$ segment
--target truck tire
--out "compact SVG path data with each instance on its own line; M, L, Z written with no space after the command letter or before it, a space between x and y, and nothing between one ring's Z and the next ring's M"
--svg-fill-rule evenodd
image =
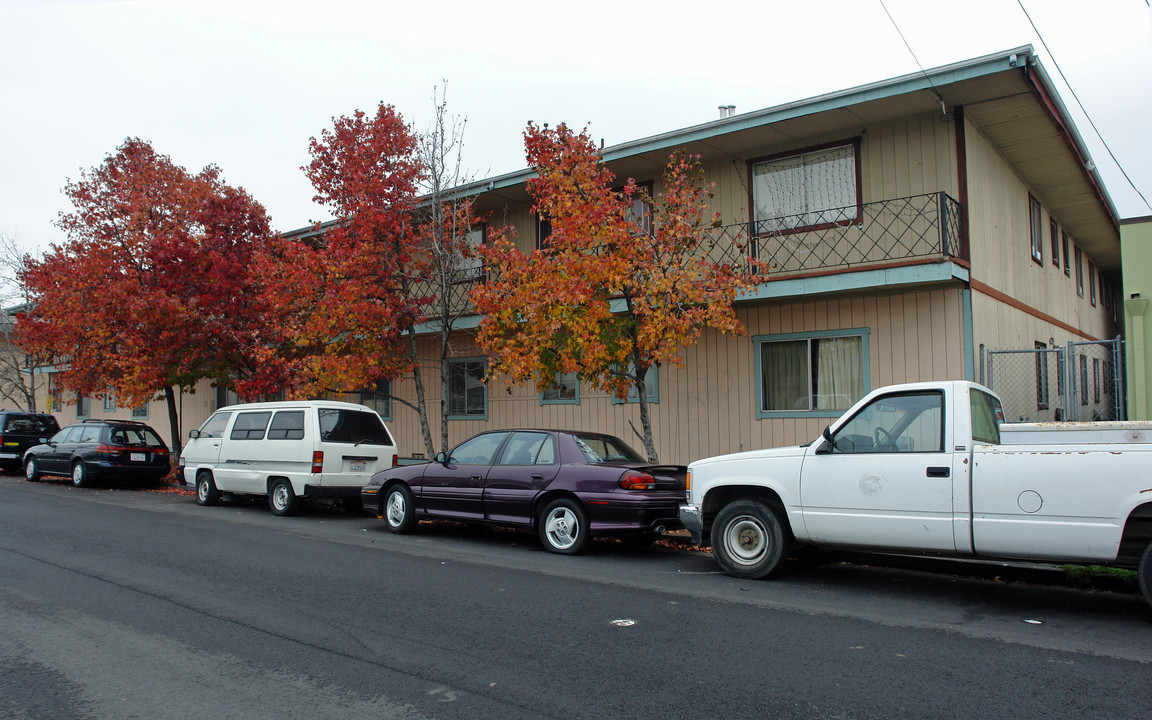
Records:
M1147 603L1152 607L1152 543L1149 544L1142 554L1138 567L1138 584L1143 595Z
M716 516L711 532L713 554L720 566L730 575L746 579L759 579L771 573L785 555L788 542L783 523L776 511L761 501L753 500L737 500L724 506Z

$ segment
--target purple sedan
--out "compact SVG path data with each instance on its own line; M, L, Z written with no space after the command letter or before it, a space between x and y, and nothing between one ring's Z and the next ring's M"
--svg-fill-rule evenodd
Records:
M433 462L393 468L376 473L362 492L364 510L386 520L389 530L399 534L411 533L419 519L437 518L535 528L546 550L563 554L578 554L586 549L592 536L617 536L637 540L655 539L666 529L679 529L678 508L684 498L686 470L684 466L653 466L617 437L595 433L526 429L485 432L464 442L447 454L439 453Z

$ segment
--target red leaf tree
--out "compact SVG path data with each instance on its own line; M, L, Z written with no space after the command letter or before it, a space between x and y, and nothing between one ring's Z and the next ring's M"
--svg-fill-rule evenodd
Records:
M27 352L61 366L60 385L81 394L101 396L110 392L129 406L143 404L162 394L166 398L174 447L178 453L181 441L174 389L193 390L198 381L207 377L226 386L252 369L251 336L258 317L249 267L271 234L266 210L243 190L225 185L218 168L210 166L194 176L142 140L129 138L97 168L83 172L80 180L68 183L64 190L75 208L57 220L68 240L50 248L41 260L28 260L21 279L27 284L31 300L29 310L18 317L18 342Z
M416 404L393 397L418 411L426 452L434 454L417 333L419 324L431 322L441 329L441 367L445 366L450 333L464 305L454 301L456 268L471 252L467 239L472 225L471 204L442 186L449 174L443 163L459 139L444 124L444 103L437 102L437 125L427 136L414 133L392 106L381 103L373 117L358 109L352 116L335 118L333 127L310 141L311 163L304 169L317 191L316 201L331 208L336 220L307 236L282 238L260 265L268 304L281 321L269 324L281 328L277 337L268 338L266 372L286 378L291 393L304 395L359 391L410 373L416 386ZM447 442L446 414L442 397L442 444Z
M738 265L709 260L706 236L719 217L706 214L710 192L697 157L677 152L669 158L657 196L647 197L631 178L618 190L615 175L601 163L599 150L587 131L577 134L562 124L554 129L530 124L524 134L529 164L539 175L526 183L535 200L533 212L551 222L551 232L544 247L527 254L519 252L506 232L483 251L490 280L471 291L476 310L484 315L477 342L491 358L490 375L505 374L515 382L534 381L541 391L553 383L557 372L575 372L583 379L623 400L633 388L638 400L647 456L657 459L644 379L650 368L663 364L682 365L681 349L697 340L705 328L734 333L743 333L732 306L738 292L753 287L759 265L752 258Z

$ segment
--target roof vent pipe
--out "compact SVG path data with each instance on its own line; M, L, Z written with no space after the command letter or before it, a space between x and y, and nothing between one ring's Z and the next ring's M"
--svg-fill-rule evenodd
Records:
M735 105L719 105L718 108L720 118L725 118L734 116L735 112Z

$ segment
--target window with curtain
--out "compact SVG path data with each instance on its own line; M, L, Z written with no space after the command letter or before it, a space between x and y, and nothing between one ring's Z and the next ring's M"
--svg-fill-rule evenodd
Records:
M755 230L757 234L793 231L822 225L843 224L855 221L859 214L859 200L857 184L857 155L855 142L752 163L752 178Z
M449 380L448 411L450 418L482 418L487 415L486 388L484 384L485 360L481 358L450 360L448 364Z
M759 356L759 409L761 413L786 412L841 411L850 407L867 392L867 379L865 369L866 348L863 334L778 339L756 338Z
M484 244L485 236L485 228L482 226L471 230L466 233L464 239L469 249L467 254L461 251L455 252L452 259L453 271L453 282L473 282L483 278L483 261L478 252L480 247Z

